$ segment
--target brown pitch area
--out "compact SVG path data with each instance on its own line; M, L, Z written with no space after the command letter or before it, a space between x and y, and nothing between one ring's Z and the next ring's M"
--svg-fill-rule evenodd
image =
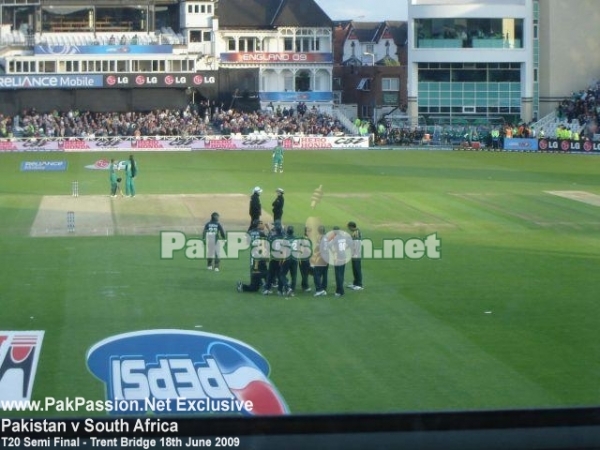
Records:
M134 198L101 196L43 196L37 214L30 231L31 237L78 236L145 235L158 233L162 231L179 231L191 234L201 234L204 225L210 218L212 212L219 212L221 222L227 231L245 231L249 224L248 206L249 196L242 194L183 194L179 195L138 195ZM70 210L75 214L75 230L71 233L67 227L67 215ZM263 211L263 220L272 222L272 216Z

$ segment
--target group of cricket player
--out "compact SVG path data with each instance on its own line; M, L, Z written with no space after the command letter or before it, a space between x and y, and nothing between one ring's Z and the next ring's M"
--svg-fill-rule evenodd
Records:
M318 218L312 217L307 220L302 236L297 236L292 225L285 227L277 219L271 226L256 218L247 233L253 249L250 256L250 280L247 284L241 281L237 282L237 292L260 292L264 295L277 294L284 297L294 297L298 286L302 292L309 293L314 291L314 297L327 296L329 267L333 266L335 281L335 297L345 296L345 287L356 291L363 290L361 259L361 233L355 222L348 222L346 231L336 226L330 231L320 224ZM347 262L351 262L353 280L352 284L344 285L345 270Z
M302 236L298 236L293 225L284 226L282 221L284 201L284 191L281 187L276 190L276 197L272 204L273 216L273 224L266 224L260 217L260 196L262 189L257 186L252 192L249 211L251 222L247 232L253 250L250 257L250 279L248 283L237 281L237 292L260 292L264 295L276 294L288 298L294 296L298 285L302 292L313 292L310 281L312 277L315 297L327 296L329 266L334 266L335 282L335 297L342 297L345 293L345 287L356 291L363 290L361 259L361 232L355 222L347 222L347 232L336 226L328 232L318 218L312 217L307 220ZM279 145L273 150L272 165L274 173L283 173L283 148ZM351 262L353 282L344 286L345 269L347 262ZM320 185L313 197L313 209L322 196L322 188Z
M237 281L237 292L253 292L268 295L276 294L285 298L294 297L298 287L304 293L314 292L315 297L328 296L329 267L333 266L335 282L335 297L345 296L345 288L357 291L364 290L363 283L361 260L362 233L354 221L347 222L347 231L335 225L329 232L318 217L308 217L302 234L298 235L293 225L283 226L283 210L285 203L283 188L277 188L272 206L273 223L262 221L261 186L255 186L252 191L249 204L250 224L246 232L250 251L249 282ZM208 270L217 272L221 270L217 241L226 239L226 234L220 222L219 212L212 212L210 220L204 225L203 236L204 242L212 242L206 260ZM278 145L274 150L272 155L273 173L283 173L283 148ZM322 197L322 186L318 186L313 195L311 206L313 210ZM351 263L353 280L351 284L344 285L346 264Z

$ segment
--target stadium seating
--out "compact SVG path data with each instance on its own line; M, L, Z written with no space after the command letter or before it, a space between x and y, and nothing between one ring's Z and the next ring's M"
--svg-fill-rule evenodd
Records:
M7 135L0 138L13 137L67 137L132 136L136 130L147 136L188 136L223 134L236 136L259 135L283 135L316 136L341 135L346 131L341 123L333 116L325 112L309 110L303 118L296 115L273 115L258 111L254 112L240 112L235 110L215 111L210 122L205 120L206 103L181 110L170 110L143 112L115 112L107 113L79 112L75 111L44 113L29 111L17 116L2 116L2 120L6 125Z
M569 98L566 98L558 104L556 110L541 119L534 125L539 134L542 130L544 137L556 137L556 130L561 126L571 130L591 139L597 132L596 126L600 121L600 82L599 82L581 91L573 92Z
M36 33L34 37L35 44L40 45L75 45L79 46L86 45L110 45L112 39L115 45L142 45L158 44L161 40L159 36L153 34L141 32L124 32L120 33L102 32L72 32L50 33ZM177 37L170 36L166 39L170 42L180 39Z

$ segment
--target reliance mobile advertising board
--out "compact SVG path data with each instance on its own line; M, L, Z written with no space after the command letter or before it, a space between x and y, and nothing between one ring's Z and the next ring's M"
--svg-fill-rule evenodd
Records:
M202 73L193 73L177 72L157 74L139 73L124 74L120 73L88 75L81 74L77 75L0 75L0 89L77 89L100 88L133 88L137 87L174 88L209 86L216 86L218 79L216 71L207 71Z

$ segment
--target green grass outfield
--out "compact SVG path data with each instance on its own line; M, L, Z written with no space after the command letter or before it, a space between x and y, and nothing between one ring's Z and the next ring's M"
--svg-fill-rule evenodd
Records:
M29 237L43 195L71 195L71 180L78 180L82 196L108 194L108 172L84 169L100 158L126 158L124 153L0 153L0 330L45 330L45 335L33 392L33 399L79 397L91 400L104 399L104 385L87 370L85 354L94 343L115 334L148 329L200 330L229 336L253 346L269 360L272 379L294 413L394 412L578 406L600 405L600 206L546 193L550 191L580 191L600 197L600 158L581 155L372 150L286 152L284 174L270 173L270 152L139 153L138 198L113 200L132 203L143 213L147 194L249 193L255 184L263 187L263 207L269 211L277 186L286 189L284 221L300 230L307 217L317 215L329 227L354 220L375 245L385 238L424 237L435 231L441 240L442 259L363 261L365 291L347 293L343 299L302 294L291 300L235 292L236 281L248 279L247 258L224 261L222 273L207 272L203 261L192 261L179 254L172 260L159 260L159 233L101 236ZM21 161L68 160L67 172L20 172ZM325 195L314 211L310 207L311 194L321 184ZM148 205L148 215L164 213ZM199 228L210 217L200 217ZM345 279L352 282L348 266ZM330 269L330 293L334 274ZM229 230L227 216L221 220Z

